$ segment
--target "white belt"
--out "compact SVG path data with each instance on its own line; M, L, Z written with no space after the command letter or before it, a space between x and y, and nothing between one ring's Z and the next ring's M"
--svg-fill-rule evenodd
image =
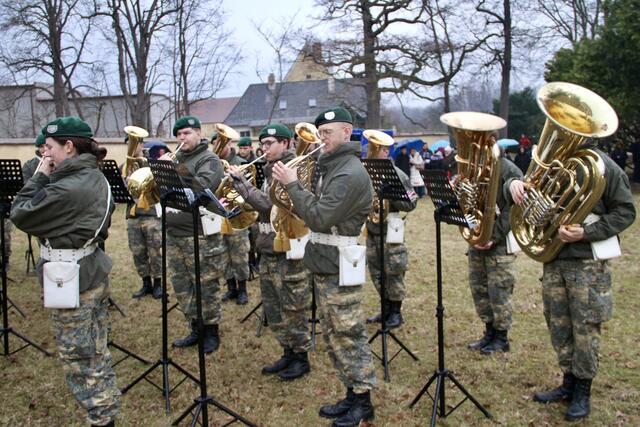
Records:
M265 234L269 234L273 232L274 231L272 228L271 224L267 222L259 222L258 224L259 232Z
M78 249L51 249L41 244L40 251L40 257L48 261L59 262L76 262L85 257L93 253L97 249L97 244L93 244L86 247Z
M314 232L312 231L310 234L310 242L315 243L321 244L339 247L349 246L353 246L357 245L358 240L358 236L345 236Z

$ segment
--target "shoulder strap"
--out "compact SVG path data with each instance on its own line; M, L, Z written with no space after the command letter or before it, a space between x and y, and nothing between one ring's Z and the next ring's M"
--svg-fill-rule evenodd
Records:
M107 185L107 201L105 214L102 221L100 225L97 229L94 235L91 239L87 241L83 247L84 248L85 248L92 244L93 242L97 237L100 231L104 225L109 214L109 210L111 201L111 189L107 180L106 177L104 179Z

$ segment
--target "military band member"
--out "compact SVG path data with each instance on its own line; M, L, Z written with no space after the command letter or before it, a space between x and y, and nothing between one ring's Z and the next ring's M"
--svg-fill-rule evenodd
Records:
M142 287L131 296L135 298L141 298L147 295L153 295L154 300L162 298L162 285L161 281L162 273L162 224L155 207L141 208L137 203L128 205L126 211L128 243L132 254L135 267L138 274L142 279ZM144 163L139 160L143 158L143 141L139 140L134 155L138 166L127 172L127 177L139 167L145 167Z
M45 138L44 161L39 169L18 194L12 207L11 218L18 228L39 238L44 243L37 266L38 275L42 278L43 265L50 260L76 262L80 265L79 277L80 305L74 309L51 309L57 348L71 393L87 412L89 424L96 426L112 426L119 409L120 392L116 385L116 378L108 345L108 320L109 274L113 262L97 245L106 239L114 204L109 195L110 190L105 178L98 168L97 161L104 157L105 152L100 152L94 140L91 128L78 117L63 117L50 122L41 130Z
M264 168L265 180L261 190L254 187L232 166L231 173L235 178L234 185L240 195L260 213L259 222L259 233L256 240L257 248L261 254L259 267L261 292L264 312L270 328L283 349L283 356L274 363L264 366L262 370L262 374L277 374L282 380L292 380L301 377L310 371L308 352L312 346L309 331L307 313L311 300L311 293L307 270L302 259L287 259L286 252L274 252L274 240L275 234L270 223L270 217L272 202L269 196L269 190L273 181L272 168L277 161L287 162L295 157L289 149L292 133L286 126L279 124L270 124L261 130L259 140L266 153L267 162Z
M590 141L583 147L596 151L604 161L606 185L601 199L596 203L587 219L581 224L567 224L559 226L558 235L565 244L554 259L543 264L542 293L545 319L550 333L551 341L564 377L561 385L550 391L535 393L534 400L543 403L566 400L571 402L565 415L567 420L573 421L586 417L590 411L590 389L598 369L601 330L602 324L612 317L612 288L609 262L605 260L594 260L591 243L607 239L616 236L632 224L636 214L628 177L608 156L597 148L595 143ZM521 180L510 180L505 183L505 189L517 204L522 203L527 189Z
M243 305L248 303L248 296L246 287L246 283L249 278L249 253L250 249L249 232L249 228L241 230L233 230L231 234L224 234L224 242L229 259L228 265L224 275L228 290L222 298L223 301L236 300L236 304ZM234 148L226 146L223 149L220 156L229 163L229 165L239 166L246 163L246 160L239 156Z
M178 301L192 330L185 338L173 341L173 346L178 347L195 346L198 341L197 308L196 303L193 225L191 213L168 211L166 219L167 227L167 242L169 265L171 272L171 281ZM202 139L200 121L192 116L185 116L177 120L173 128L173 134L177 139L180 148L175 155L176 168L181 175L184 184L199 194L205 189L216 190L224 176L220 159L208 149L208 140ZM204 333L204 352L209 353L217 350L220 344L219 325L221 318L221 298L219 281L223 276L228 260L222 237L219 233L208 236L202 236L202 230L199 224L200 276ZM171 154L166 154L159 160L171 160Z
M476 311L478 315L485 325L485 332L483 337L476 341L469 344L468 349L479 350L484 354L489 354L500 351L507 352L511 349L507 334L512 324L512 311L511 298L515 282L515 255L508 253L506 239L510 229L509 216L509 205L506 198L501 190L506 181L512 179L522 179L522 173L516 165L504 157L500 157L500 178L498 194L496 200L497 207L496 216L490 241L485 244L470 246L468 251L469 273L469 283Z
M362 313L363 285L339 286L339 246L353 246L372 207L372 183L359 158L360 142L349 142L353 127L351 114L343 108L335 108L321 112L315 120L322 142L326 144L318 160L317 168L320 178L314 192L307 191L297 179L296 171L279 162L273 167L273 177L285 185L296 211L312 231L311 238L305 249L304 263L311 272L316 288L324 339L327 344L330 357L341 381L347 389L346 397L334 405L326 405L320 408L320 415L329 418L335 418L333 426L356 426L363 420L371 420L374 416L374 410L369 393L376 383L371 350L368 344Z
M254 161L257 158L252 148L252 141L250 137L242 137L237 141L238 152L238 156L245 160L245 162L250 163Z
M408 265L408 258L407 249L404 243L393 243L385 242L386 284L386 300L382 303L386 304L385 310L387 317L384 324L388 328L396 328L402 325L403 319L401 312L401 307L406 294L404 278ZM366 221L367 237L367 263L371 278L379 295L381 290L380 281L382 267L380 263L380 229L379 224L373 223L370 216ZM389 200L389 216L399 216L399 212L409 212L416 208L418 197L412 187L410 179L402 170L394 166L396 172L400 178L411 201ZM386 159L389 155L389 146L380 145L378 153L378 159ZM380 313L375 316L368 318L367 323L381 322L382 314ZM378 212L372 213L377 216ZM383 230L386 232L386 225Z
M36 136L35 145L36 149L35 152L35 156L23 164L22 169L23 181L25 185L29 179L33 176L39 163L43 156L44 152L44 148L45 140L44 135L41 133Z

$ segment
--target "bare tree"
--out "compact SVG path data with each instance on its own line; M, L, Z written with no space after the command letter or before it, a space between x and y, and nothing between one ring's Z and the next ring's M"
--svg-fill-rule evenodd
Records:
M189 113L190 106L195 100L213 98L219 90L223 88L226 80L232 70L242 59L241 51L235 47L231 39L232 33L226 25L226 15L222 7L222 3L208 0L177 0L177 9L175 23L173 29L173 48L169 55L174 58L173 71L174 93L176 108L176 117Z
M150 94L159 85L162 74L158 68L162 63L161 47L156 45L161 41L159 36L171 23L170 17L177 11L175 1L161 0L144 1L140 0L106 0L106 7L105 11L96 4L97 14L106 16L110 18L111 28L105 35L109 40L113 40L117 49L117 61L119 85L128 108L132 124L146 128L150 128Z
M14 80L21 78L32 79L47 76L52 80L52 89L48 90L54 100L55 114L59 117L70 114L69 97L75 102L75 113L82 117L82 112L77 103L79 94L73 83L74 76L83 62L83 57L92 28L92 21L88 16L88 2L84 0L3 0L0 4L0 26L8 43L1 43L0 48L0 59L14 76Z
M605 0L558 0L554 1L536 0L532 7L547 19L549 24L542 27L539 32L540 35L549 34L554 35L566 40L574 46L580 41L584 39L591 39L595 38L598 29L603 23L605 18L603 7Z

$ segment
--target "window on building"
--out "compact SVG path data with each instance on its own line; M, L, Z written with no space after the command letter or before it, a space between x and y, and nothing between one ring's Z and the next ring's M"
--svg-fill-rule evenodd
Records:
M285 100L280 100L279 102L279 106L280 110L283 110L287 108L287 101Z
M251 132L248 130L246 131L240 131L239 133L241 138L242 137L249 137L251 136Z
M311 79L312 75L311 77L311 74L306 74L306 79L309 79L307 80Z
M316 107L317 103L316 104L316 99L314 98L310 98L308 102L308 106L311 107Z

